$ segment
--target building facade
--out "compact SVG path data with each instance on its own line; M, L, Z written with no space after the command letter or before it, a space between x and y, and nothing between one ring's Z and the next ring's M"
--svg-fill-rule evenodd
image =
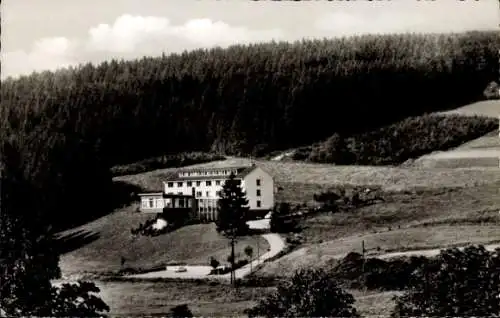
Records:
M268 173L258 166L253 165L248 167L233 167L202 169L181 169L177 172L167 177L163 182L164 187L163 192L149 193L140 194L141 200L141 212L161 213L164 208L175 207L181 207L192 208L197 217L201 220L212 221L217 219L217 203L220 192L225 182L231 174L235 175L237 180L241 181L241 187L245 191L250 211L259 214L272 210L274 203L274 182L272 177Z

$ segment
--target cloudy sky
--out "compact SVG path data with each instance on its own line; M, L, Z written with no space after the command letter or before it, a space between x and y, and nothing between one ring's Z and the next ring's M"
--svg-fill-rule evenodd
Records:
M433 1L397 0L344 2L336 1L273 2L268 1L230 0L58 0L3 0L2 5L2 77L13 76L87 62L100 62L107 59L120 58L130 59L146 55L157 55L203 47L226 46L233 44L277 40L293 40L316 37L332 37L365 33L417 32L458 32L468 30L496 30L500 23L499 0L443 0Z

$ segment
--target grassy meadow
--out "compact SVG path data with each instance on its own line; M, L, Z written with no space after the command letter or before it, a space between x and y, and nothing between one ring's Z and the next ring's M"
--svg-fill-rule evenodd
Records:
M133 236L129 231L153 216L147 214L136 212L136 206L130 206L127 208L119 210L80 227L60 233L63 242L65 237L70 237L74 232L78 235L68 243L74 248L61 256L60 266L64 274L69 275L90 273L99 274L106 274L119 271L121 267L121 256L127 260L123 266L138 269L146 269L170 263L183 263L191 265L209 265L209 257L215 257L220 263L227 263L227 258L230 254L230 247L228 239L217 233L214 223L189 225L169 233L154 237L142 236ZM256 257L257 250L266 251L269 246L268 242L259 235L243 237L238 240L235 249L239 260L246 257L243 251L246 246L252 246Z

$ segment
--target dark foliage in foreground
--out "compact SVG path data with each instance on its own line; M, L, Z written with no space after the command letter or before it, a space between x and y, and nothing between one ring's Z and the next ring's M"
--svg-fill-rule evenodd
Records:
M434 114L408 118L373 131L354 135L349 137L334 135L324 142L314 146L299 149L293 157L297 160L307 160L315 162L342 164L383 165L395 165L400 164L409 159L415 158L433 151L444 150L458 146L463 143L486 134L498 128L498 119L477 116L473 117L455 115L439 116Z
M45 172L39 170L39 166L32 166L21 160L22 156L17 143L3 138L0 142L0 184L1 188L0 197L1 206L0 225L0 310L9 317L24 316L83 316L87 317L101 316L103 312L109 311L109 307L93 294L100 291L92 282L80 282L76 284L63 284L61 288L53 286L51 280L61 278L61 273L58 265L59 259L59 253L54 242L54 235L47 212L52 205L43 192L37 189L38 184L28 176L38 176Z
M261 300L258 305L251 309L247 312L250 317L264 316L265 317L360 317L353 305L355 301L353 296L339 288L336 284L335 280L324 270L298 270L290 280L279 283L276 292Z
M421 269L413 273L408 289L403 296L396 297L396 305L393 316L398 317L404 316L455 317L496 317L500 316L500 248L492 253L487 251L484 247L469 246L462 251L458 249L450 249L442 251L439 256L432 260Z

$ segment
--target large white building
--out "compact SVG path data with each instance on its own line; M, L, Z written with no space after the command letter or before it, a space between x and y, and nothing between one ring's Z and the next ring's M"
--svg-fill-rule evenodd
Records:
M255 165L244 167L205 168L191 169L181 169L167 177L163 182L163 192L149 193L140 194L141 200L141 212L162 213L164 208L179 208L192 209L197 217L203 220L215 220L217 217L217 203L220 192L225 182L231 174L235 175L237 180L241 181L241 187L245 191L250 210L258 214L264 213L271 210L274 205L274 184L273 179L266 171Z

